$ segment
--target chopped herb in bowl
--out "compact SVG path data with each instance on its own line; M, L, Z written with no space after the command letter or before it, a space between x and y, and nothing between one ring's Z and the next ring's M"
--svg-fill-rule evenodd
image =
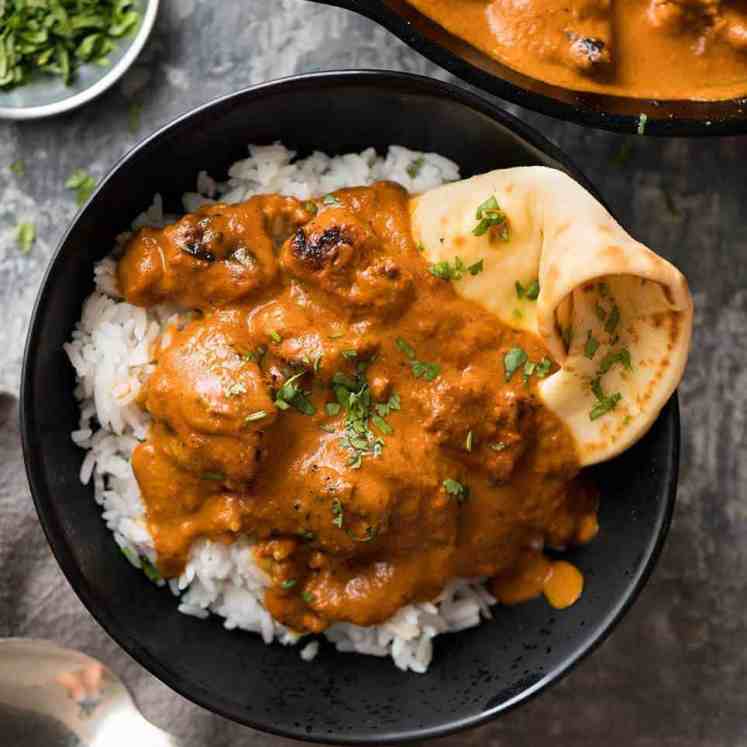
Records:
M90 63L105 67L110 64L108 56L117 46L119 40L135 32L140 24L141 13L135 0L0 0L0 91L27 84L36 73L61 77L66 85L71 85L81 65Z

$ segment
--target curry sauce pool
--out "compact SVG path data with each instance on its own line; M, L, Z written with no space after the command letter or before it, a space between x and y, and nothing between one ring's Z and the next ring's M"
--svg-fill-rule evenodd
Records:
M639 98L717 100L741 97L747 94L747 4L742 0L550 0L528 0L520 3L501 0L407 0L411 5L455 35L511 68L534 78L575 90Z
M188 195L189 216L165 220L157 208L144 217L117 257L97 266L97 291L86 303L80 325L66 349L78 373L83 422L73 439L88 451L80 477L92 480L106 520L126 554L160 584L167 577L185 613L223 615L228 626L260 632L266 641L296 642L303 633L321 631L342 650L392 656L399 667L424 671L434 635L476 625L495 600L482 583L492 577L521 586L524 566L541 563L542 546L562 547L594 536L596 493L579 475L579 462L571 435L537 396L537 382L552 376L556 366L538 336L513 328L455 292L454 274L480 275L482 264L434 266L412 239L405 188L419 193L458 176L446 159L392 148L385 160L368 153L331 160L318 154L292 165L288 152L277 146L254 149L251 158L233 167L220 204ZM538 586L531 573L517 598L544 591L561 607L580 592L580 579L560 566ZM204 192L215 187L203 176Z

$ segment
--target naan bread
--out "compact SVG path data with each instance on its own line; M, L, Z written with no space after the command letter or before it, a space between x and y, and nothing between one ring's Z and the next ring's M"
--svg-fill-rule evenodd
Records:
M484 271L453 281L458 292L484 306L506 324L538 334L561 369L539 382L539 396L566 423L576 440L580 463L586 465L609 459L632 445L645 434L683 377L692 332L693 304L686 280L674 266L628 235L596 199L565 173L542 166L499 170L440 187L411 199L412 230L430 263L460 259L466 267L483 260ZM477 208L494 196L507 223L490 227L483 235L475 236ZM535 300L527 297L526 290L538 279L540 291Z

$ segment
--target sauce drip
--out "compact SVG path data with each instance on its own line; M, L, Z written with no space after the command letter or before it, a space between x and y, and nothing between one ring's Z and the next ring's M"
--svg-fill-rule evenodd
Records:
M145 307L168 302L190 310L180 323L164 329L155 354L155 370L143 384L139 400L153 420L147 439L135 448L132 460L164 577L180 574L192 543L201 537L230 543L242 534L253 537L255 558L272 579L265 602L273 617L298 630L320 631L335 620L370 626L384 621L406 603L433 599L453 577L512 577L526 556L541 564L543 545L558 547L592 538L597 494L579 472L574 443L563 425L536 397L536 375L516 371L508 378L504 357L519 346L534 363L548 356L538 337L505 326L479 306L458 296L450 281L433 275L411 237L407 193L396 184L381 182L370 187L346 189L307 203L270 194L236 205L211 205L163 229L142 229L130 241L117 269L120 289L129 302ZM552 600L567 598L555 588Z
M450 32L499 61L528 76L570 89L642 98L717 100L747 95L747 2L743 0L526 0L406 0L412 5Z

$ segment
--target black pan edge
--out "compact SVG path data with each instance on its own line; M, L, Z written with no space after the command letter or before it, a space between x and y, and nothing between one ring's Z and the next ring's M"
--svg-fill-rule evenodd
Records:
M315 2L353 11L378 23L422 55L467 83L520 106L563 121L624 134L663 137L705 137L747 134L747 98L712 102L636 99L587 93L579 93L531 79L507 68L506 72L515 82L487 72L457 53L430 38L402 14L384 4L383 0L311 0ZM639 132L640 114L645 114L647 118L643 132ZM475 49L474 56L490 59ZM408 13L422 17L413 8Z

